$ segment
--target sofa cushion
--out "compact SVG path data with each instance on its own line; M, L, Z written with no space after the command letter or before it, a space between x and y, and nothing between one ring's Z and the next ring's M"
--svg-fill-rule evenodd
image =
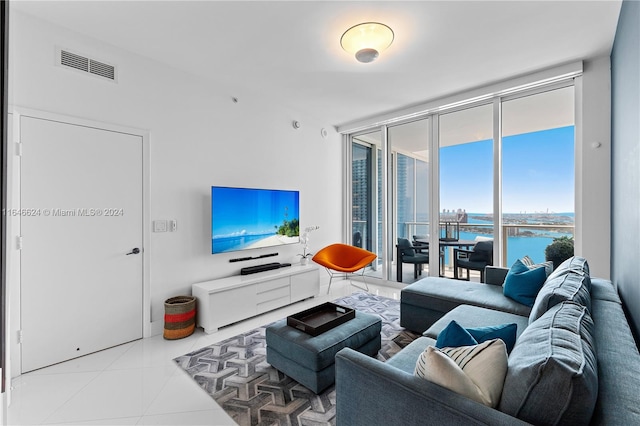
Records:
M507 356L504 342L500 339L495 339L476 345L440 349L430 346L421 354L416 364L415 374L430 381L476 401L494 408L499 402L507 369Z
M438 334L436 345L437 348L467 346L474 345L498 338L502 340L506 346L507 353L511 352L516 340L517 325L515 323L487 326L470 328L466 329L459 325L457 321L453 320Z
M571 272L575 273L589 277L590 275L588 263L586 259L578 256L574 256L566 260L560 264L548 278L551 279L561 275L564 275ZM590 289L590 280L587 281L589 291Z
M421 354L425 351L428 346L435 346L436 340L428 337L419 337L389 359L385 363L404 372L413 375L414 373L417 360Z
M596 356L594 344L594 325L587 308L572 302L563 302L549 310L523 332L508 360L508 370L499 407L501 411L528 422L539 425L574 424L588 424L594 409L598 392L598 376Z
M418 281L404 288L401 293L401 305L406 304L421 307L427 307L432 310L445 313L463 304L484 307L525 316L530 315L531 307L527 306L505 297L501 286L443 278L435 277L429 277Z
M610 280L592 277L590 281L591 281L591 300L597 300L595 299L610 301L615 303L622 304L622 302L618 293Z
M591 297L586 283L590 277L571 272L569 273L557 276L555 278L547 279L537 296L529 318L529 323L534 322L552 307L564 301L572 301L586 307L591 313Z
M523 332L528 325L528 317L481 307L468 305L461 305L446 314L422 334L425 336L436 339L442 330L453 320L454 320L463 327L467 329L491 326L498 324L505 324L516 323L516 338Z
M530 269L519 259L514 262L506 277L503 288L504 295L518 302L528 306L533 306L538 292L544 283L546 278L545 268L541 267Z
M640 425L640 410L638 404L638 389L640 389L640 355L621 304L614 301L592 298L592 313L595 329L595 338L597 342L599 395L591 422L592 425Z

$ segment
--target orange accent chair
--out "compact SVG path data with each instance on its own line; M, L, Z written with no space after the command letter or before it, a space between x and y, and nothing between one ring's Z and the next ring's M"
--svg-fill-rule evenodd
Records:
M340 243L336 243L328 246L318 251L312 259L316 263L325 267L330 276L329 287L327 293L329 293L330 288L333 277L339 275L344 274L345 278L349 274L362 269L362 274L360 274L368 292L369 288L364 277L364 268L371 263L377 258L376 254L358 247Z

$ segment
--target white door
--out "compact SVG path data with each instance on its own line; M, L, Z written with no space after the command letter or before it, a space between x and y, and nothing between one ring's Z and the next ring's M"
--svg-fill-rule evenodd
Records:
M95 128L23 116L20 123L22 148L21 169L21 286L22 372L29 371L137 339L142 337L143 288L142 265L142 137Z

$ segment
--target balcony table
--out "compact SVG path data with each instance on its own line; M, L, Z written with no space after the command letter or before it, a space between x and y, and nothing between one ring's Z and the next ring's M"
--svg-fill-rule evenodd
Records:
M456 240L452 240L440 239L439 244L440 248L447 247L469 248L474 246L478 242L474 240L461 240L463 239ZM414 240L422 245L422 247L428 248L429 244L429 240L427 239L419 238ZM444 256L441 256L440 269L440 276L444 278Z

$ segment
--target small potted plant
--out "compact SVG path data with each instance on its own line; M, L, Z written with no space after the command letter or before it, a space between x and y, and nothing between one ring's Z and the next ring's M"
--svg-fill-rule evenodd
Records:
M319 226L313 226L305 228L303 235L300 237L300 241L303 245L303 253L297 255L301 257L300 261L301 265L305 265L308 263L308 259L314 254L308 252L309 234L314 230L319 229Z
M568 259L574 255L574 241L572 237L562 236L563 237L554 238L551 244L548 245L545 249L545 257L547 261L552 261L553 263L554 270L564 261Z

